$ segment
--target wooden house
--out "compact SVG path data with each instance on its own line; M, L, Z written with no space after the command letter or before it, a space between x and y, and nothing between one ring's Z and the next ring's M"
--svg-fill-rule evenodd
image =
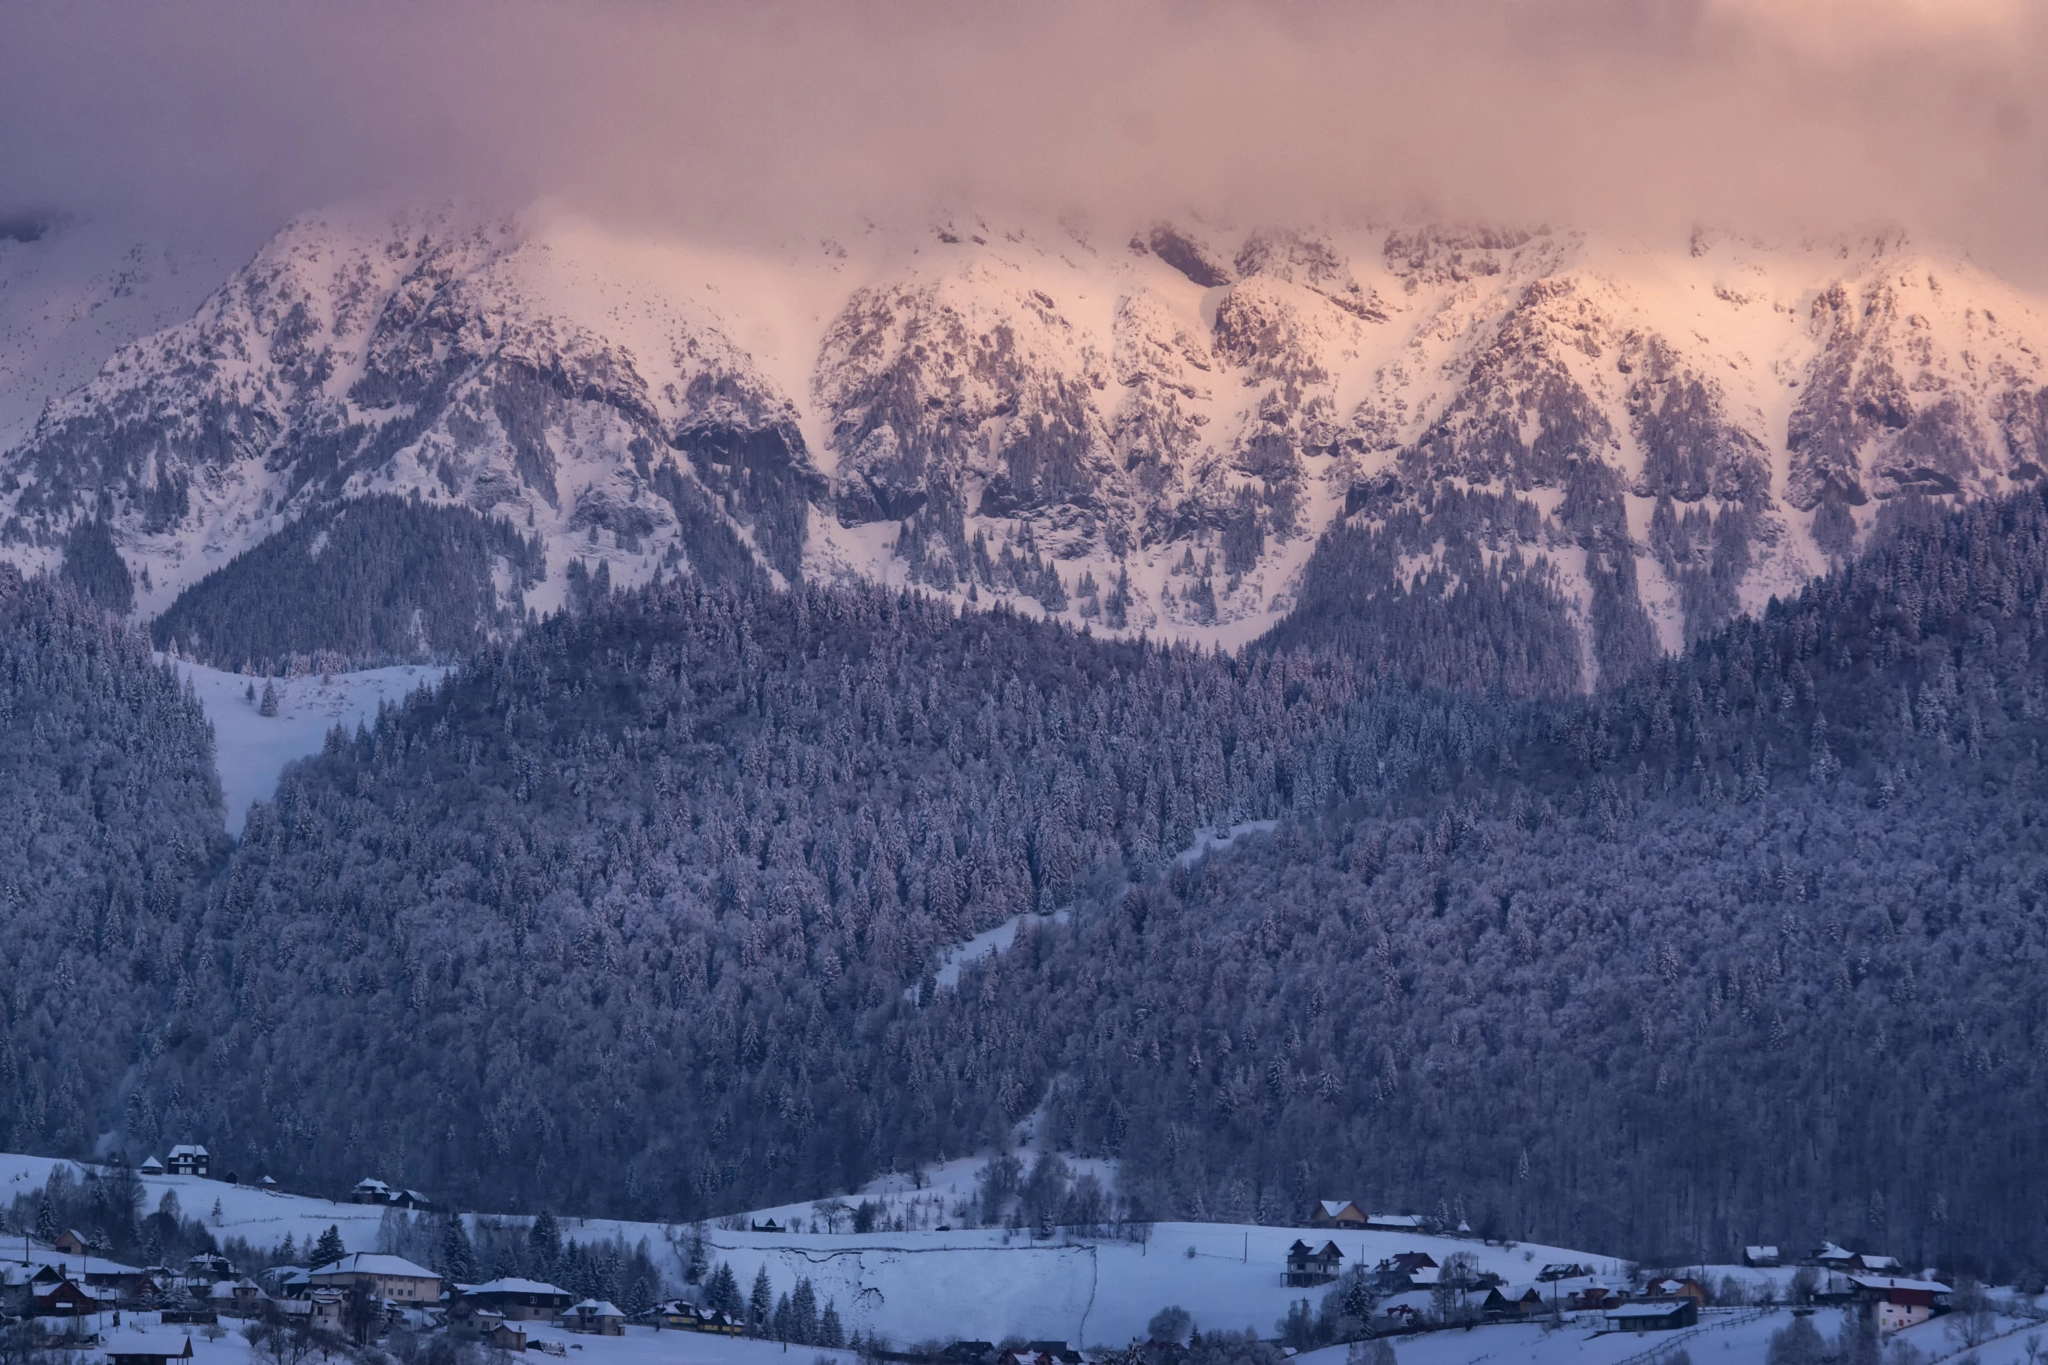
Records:
M1548 1305L1539 1287L1533 1284L1516 1286L1501 1283L1487 1286L1479 1296L1477 1307L1484 1316L1496 1318L1535 1317L1544 1312Z
M1607 1310L1605 1314L1609 1330L1638 1332L1675 1330L1698 1325L1698 1306L1691 1298L1623 1303Z
M29 1302L29 1317L70 1317L87 1316L112 1306L113 1295L108 1291L93 1292L78 1284L69 1275L60 1274L53 1280L31 1282ZM100 1293L107 1294L104 1301Z
M506 1277L480 1284L463 1291L461 1297L463 1301L498 1312L506 1321L554 1321L575 1301L572 1293L550 1283L514 1277Z
M1313 1228L1331 1228L1351 1230L1364 1229L1367 1225L1367 1215L1352 1201L1322 1200L1311 1209L1308 1225Z
M1651 1281L1645 1288L1645 1296L1649 1298L1689 1298L1702 1307L1706 1306L1709 1296L1705 1286L1691 1276L1680 1278L1664 1278Z
M190 1335L170 1333L147 1334L126 1332L117 1332L110 1335L104 1348L109 1365L168 1365L173 1361L189 1361L194 1357Z
M169 1174L205 1177L210 1174L210 1156L204 1145L192 1144L182 1144L172 1147L168 1162Z
M89 1254L89 1245L80 1233L70 1228L58 1234L52 1244L54 1250L67 1255L82 1256Z

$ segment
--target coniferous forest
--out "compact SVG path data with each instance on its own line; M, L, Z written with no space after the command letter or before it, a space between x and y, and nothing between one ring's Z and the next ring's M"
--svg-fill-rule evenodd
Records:
M1701 630L1678 658L1642 648L1640 620L1594 620L1598 688L1579 693L1553 589L1512 562L1444 593L1342 591L1395 542L1339 530L1317 552L1295 620L1235 657L1088 636L1004 612L966 613L912 593L674 579L626 593L585 588L572 610L477 651L452 677L297 765L229 842L199 708L72 580L0 583L0 747L11 773L5 971L0 1146L85 1156L106 1140L139 1152L203 1131L220 1161L307 1188L341 1188L367 1165L482 1209L557 1206L682 1220L842 1190L876 1173L991 1148L1033 1111L1068 1152L1120 1157L1126 1214L1291 1221L1328 1190L1465 1217L1476 1229L1678 1260L1853 1228L1908 1257L1976 1256L1993 1276L2048 1265L2048 1236L2026 1212L2048 1188L2036 1117L2048 1101L2047 599L2048 505L2038 490L1953 511L1902 499L1857 556L1792 600ZM942 949L1013 916L1073 908L939 987ZM1276 820L1229 852L1177 859L1201 828Z

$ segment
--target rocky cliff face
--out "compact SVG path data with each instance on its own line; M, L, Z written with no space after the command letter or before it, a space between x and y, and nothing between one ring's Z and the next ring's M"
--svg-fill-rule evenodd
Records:
M292 223L183 322L121 348L0 458L0 537L10 558L50 563L81 518L98 516L139 578L138 613L161 612L185 587L309 511L375 493L463 507L542 543L549 574L500 574L512 610L558 604L571 562L601 563L615 584L668 571L878 576L1124 629L1245 640L1287 611L1315 539L1338 517L1366 528L1414 512L1425 535L1447 488L1494 499L1480 522L1438 529L1489 563L1508 553L1537 561L1582 632L1589 667L1619 666L1648 639L1667 647L1825 566L1891 497L1981 495L2048 469L2047 325L2029 297L1959 262L1893 237L1785 248L1702 234L1671 251L1559 232L1423 227L1344 233L1163 223L1111 238L1060 227L879 229L737 256L676 242L648 247L583 223L463 221L451 212L351 208ZM1394 560L1413 576L1442 563L1443 544L1419 541Z
M629 574L709 556L799 574L808 500L824 488L797 432L795 407L724 334L715 315L689 301L624 288L582 259L512 224L463 225L451 213L364 214L309 216L289 226L183 323L120 349L92 381L47 407L30 437L5 456L8 513L0 538L26 558L81 515L99 514L149 583L144 609L160 609L195 580L308 512L358 496L389 493L460 505L537 535L551 547L556 576L577 551L615 556Z

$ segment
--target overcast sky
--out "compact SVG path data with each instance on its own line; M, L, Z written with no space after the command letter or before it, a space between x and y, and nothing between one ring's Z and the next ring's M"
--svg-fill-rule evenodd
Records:
M352 194L389 187L514 204L543 193L696 231L784 233L858 212L892 218L931 210L1076 214L1111 229L1188 210L1235 222L1428 216L1572 224L1662 235L1702 222L1783 234L1900 224L2018 274L2048 275L2048 28L2042 7L2002 0L1519 0L1264 5L1207 3L710 5L482 3L262 3L7 5L0 20L0 213L33 207L246 227Z

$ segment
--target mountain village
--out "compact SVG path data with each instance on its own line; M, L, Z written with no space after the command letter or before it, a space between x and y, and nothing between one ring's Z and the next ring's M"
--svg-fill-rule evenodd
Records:
M920 1251L970 1254L967 1228L877 1237L838 1233L843 1200L756 1212L709 1235L728 1239L736 1226L763 1253L752 1295L740 1296L735 1254L710 1271L702 1229L662 1231L674 1256L652 1301L620 1305L543 1279L507 1274L463 1280L393 1252L348 1245L339 1228L346 1217L359 1238L373 1210L385 1242L393 1219L465 1224L421 1193L366 1176L339 1202L285 1194L268 1177L213 1176L206 1147L187 1143L135 1167L137 1177L190 1191L217 1185L216 1221L246 1225L271 1200L337 1219L303 1244L309 1264L240 1265L214 1246L171 1264L138 1266L111 1259L101 1232L33 1226L0 1242L0 1325L16 1345L84 1365L161 1365L247 1347L255 1361L291 1365L313 1358L408 1362L437 1341L433 1359L615 1349L685 1361L795 1345L927 1365L1183 1365L1191 1351L1165 1311L1123 1339L1090 1330L1087 1342L1050 1339L1059 1321L1018 1322L999 1340L970 1299L951 1305L957 1333L916 1335L885 1312L856 1316L855 1303L894 1299L897 1283L849 1293L847 1315L806 1277L773 1304L777 1243L803 1264L934 1240ZM1997 1306L1980 1286L1827 1240L1803 1255L1760 1244L1743 1248L1738 1264L1650 1269L1478 1237L1459 1219L1377 1212L1349 1199L1315 1202L1294 1229L1169 1224L1119 1230L1097 1246L1066 1233L1058 1247L1187 1266L1185 1301L1205 1302L1192 1272L1217 1258L1214 1242L1242 1238L1237 1286L1281 1291L1285 1316L1251 1328L1283 1356L1316 1352L1315 1299L1342 1321L1334 1351L1380 1340L1398 1346L1396 1360L1483 1359L1516 1328L1549 1343L1611 1343L1598 1359L1671 1360L1704 1335L1737 1335L1821 1315L1871 1322L1880 1337L1994 1344L2048 1318L2041 1300L2016 1293ZM1006 1226L993 1250L1054 1251L1052 1230ZM920 1281L942 1294L949 1278L926 1254ZM1202 1226L1210 1244L1164 1245L1184 1226Z

